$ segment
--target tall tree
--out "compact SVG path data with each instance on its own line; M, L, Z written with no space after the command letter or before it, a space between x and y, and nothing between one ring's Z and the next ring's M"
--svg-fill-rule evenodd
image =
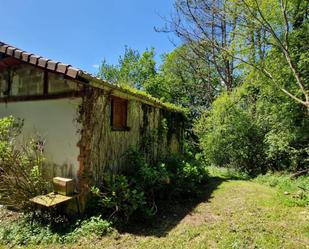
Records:
M226 0L176 0L175 5L175 14L171 21L170 31L172 31L178 36L182 38L184 42L195 54L199 58L204 60L206 65L210 67L214 67L220 79L222 85L229 91L236 85L235 76L236 65L233 57L230 56L224 51L229 49L233 41L234 33L236 26L236 17L230 16L227 14L226 7Z
M292 91L285 87L276 76L276 72L272 71L267 63L252 63L244 57L239 58L241 61L253 67L261 72L270 79L277 87L279 89L297 102L305 106L309 109L309 102L308 83L306 78L298 64L304 62L299 60L307 60L304 58L300 58L295 51L298 47L297 43L292 41L293 37L299 32L303 32L305 40L303 41L308 45L309 39L308 35L305 35L308 30L308 14L309 2L305 0L299 0L295 1L287 0L272 1L260 0L236 0L235 4L237 7L242 9L241 16L243 20L250 20L251 25L247 25L247 29L256 34L262 30L263 30L264 35L263 39L259 41L266 49L266 53L270 55L273 51L277 51L277 56L281 56L282 59L288 67L294 80L297 90ZM244 22L240 22L239 31L243 26ZM298 51L302 52L306 51Z
M124 55L119 57L118 65L114 65L108 64L105 59L101 64L98 76L101 78L111 83L118 84L125 84L129 85L138 89L142 89L144 83L152 78L156 76L156 63L154 59L154 49L146 50L141 54L136 50L126 47L125 48Z
M183 39L185 43L191 46L196 55L215 67L222 81L225 85L228 91L236 84L234 82L235 76L241 73L244 65L250 66L270 79L274 85L284 93L297 102L309 108L308 82L304 73L300 65L306 64L306 56L300 56L294 52L295 48L291 41L291 36L300 30L307 29L303 32L305 39L304 43L308 45L308 35L304 35L308 30L308 10L309 5L308 0L219 0L176 0L175 5L175 15L172 19L170 29ZM264 61L268 54L273 52L275 49L281 56L291 73L296 89L289 89L277 76L276 72L272 71L268 64Z
M204 109L209 107L211 103L221 90L220 78L217 74L215 69L208 67L205 63L205 61L197 57L195 53L191 50L190 46L183 45L177 48L173 51L163 56L163 62L154 80L146 82L145 87L146 91L156 97L163 98L170 102L190 108L195 115L199 114Z
M191 109L195 116L199 114L201 110L207 108L224 87L221 83L220 77L212 66L205 64L205 61L201 59L192 51L190 46L183 45L173 51L162 56L162 63L158 69L156 69L156 62L154 59L154 49L144 51L141 55L138 51L128 48L125 49L124 55L120 56L118 65L110 65L104 60L100 68L99 77L114 84L126 84L139 89L145 90L153 96Z

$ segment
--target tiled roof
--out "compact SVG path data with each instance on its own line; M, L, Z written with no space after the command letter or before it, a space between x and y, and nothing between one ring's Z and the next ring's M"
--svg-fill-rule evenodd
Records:
M169 103L165 103L160 101L159 99L155 98L143 91L139 90L126 86L121 86L109 83L103 80L80 69L73 67L70 65L59 62L49 59L27 52L5 43L0 41L0 53L14 58L20 62L28 63L40 68L49 70L58 73L65 75L73 79L82 80L85 82L90 82L90 86L102 88L104 86L124 93L129 94L154 105L158 106L163 107L170 110L180 112L185 112L182 108ZM16 63L16 61L8 61L11 63ZM99 84L92 84L96 82ZM9 64L8 62L4 64Z
M41 68L48 69L48 70L63 74L74 79L76 79L82 72L82 70L75 68L70 65L65 64L39 56L36 55L22 50L2 42L0 42L0 52L8 56L14 57L15 58L23 62L32 64Z

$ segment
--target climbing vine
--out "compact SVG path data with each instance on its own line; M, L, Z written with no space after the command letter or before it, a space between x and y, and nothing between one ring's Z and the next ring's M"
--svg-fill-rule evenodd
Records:
M81 138L78 144L80 149L79 162L80 165L78 174L79 180L79 186L80 190L87 189L90 182L92 178L91 161L91 142L93 138L95 124L96 122L94 113L96 104L98 97L103 94L103 90L89 87L85 86L83 92L82 102L79 107L79 113L77 121L81 124L81 128L80 132Z

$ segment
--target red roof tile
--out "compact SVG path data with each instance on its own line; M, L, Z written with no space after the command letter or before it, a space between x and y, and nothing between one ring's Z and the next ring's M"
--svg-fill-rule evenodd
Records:
M42 68L59 73L63 74L74 79L75 79L80 75L86 73L81 70L77 68L75 68L70 65L64 64L60 62L53 61L27 52L7 44L3 42L0 42L0 52L9 56L11 56L23 62L29 63L39 67Z
M136 97L149 103L155 104L168 109L175 111L176 109L166 105L161 102L156 98L150 97L144 94L138 93L122 87L120 86L111 84L97 77L77 68L75 68L70 65L65 64L38 56L12 46L0 41L0 52L4 54L12 57L12 59L16 60L22 63L23 62L32 64L40 68L49 70L58 73L65 75L73 79L83 80L83 82L97 81L101 83L103 88L103 85L107 86L112 89L118 90L125 93L130 94ZM101 87L96 85L95 87ZM16 64L16 61L13 62Z

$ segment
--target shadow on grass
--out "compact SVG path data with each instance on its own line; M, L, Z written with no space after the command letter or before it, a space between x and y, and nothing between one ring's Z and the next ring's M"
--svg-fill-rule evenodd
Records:
M117 229L121 233L130 233L135 235L163 237L167 235L170 230L171 230L180 223L182 219L192 212L198 204L209 201L212 197L213 191L217 189L220 184L225 181L234 180L230 178L223 178L218 176L214 176L209 178L208 182L202 187L201 194L195 198L177 200L161 201L158 205L159 210L157 214L152 221L146 221L132 222L128 224L124 227Z
M203 186L201 186L201 192L196 198L186 198L174 200L168 200L157 203L158 207L158 214L150 221L146 221L132 222L121 227L115 227L121 233L129 233L134 235L164 237L175 227L201 203L210 201L213 193L222 183L231 180L235 180L235 177L229 178L230 177L213 176L208 179L207 183ZM74 235L81 236L74 230L81 226L76 223L77 219L67 220L60 215L58 219L53 214L47 217L47 224L54 223L54 225L49 226L45 226L45 230L41 228L44 227L44 223L38 223L40 219L33 224L30 220L34 221L32 216L28 216L26 219L22 219L20 223L16 223L10 230L13 237L14 233L25 234L30 236L29 238L25 237L27 241L39 236L38 232L42 234L48 234L52 233L54 237L61 241L68 238L74 238ZM24 243L24 240L16 242L17 244ZM49 219L48 218L52 219L52 223Z

